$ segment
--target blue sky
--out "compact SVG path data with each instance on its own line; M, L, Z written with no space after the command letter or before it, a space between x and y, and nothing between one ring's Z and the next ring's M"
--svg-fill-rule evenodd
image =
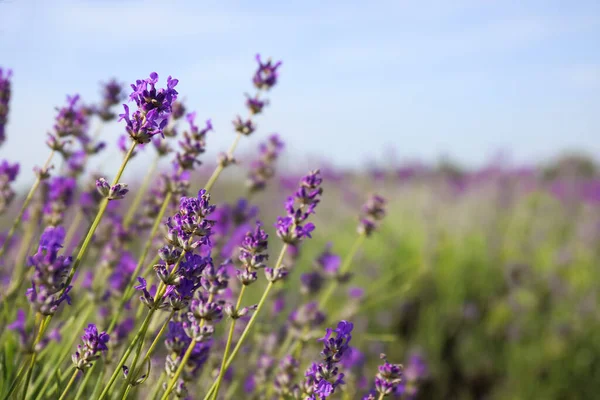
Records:
M253 56L256 52L282 60L280 85L270 94L271 106L260 120L258 136L242 145L247 152L270 132L279 132L286 141L290 158L323 157L343 166L385 157L393 148L400 159L434 160L443 153L471 165L481 165L499 150L508 151L517 162L544 160L566 149L582 149L597 157L600 153L600 1L488 1L484 0L390 1L154 1L0 0L0 65L14 69L14 83L7 143L0 149L0 157L23 161L26 171L47 156L43 141L52 123L54 107L63 103L66 94L80 93L85 101L97 100L99 83L115 76L128 83L157 70L163 80L168 74L180 79L179 93L201 119L212 118L216 130L209 139L210 156L226 148L233 138L230 120L243 109L243 93L252 90L249 79L255 67ZM116 123L103 132L107 141L113 145L122 128ZM106 163L115 161L109 154Z

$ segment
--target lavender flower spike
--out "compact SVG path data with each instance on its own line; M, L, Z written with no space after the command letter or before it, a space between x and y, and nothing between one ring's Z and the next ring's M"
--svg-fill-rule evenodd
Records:
M321 187L322 180L319 169L311 172L303 178L298 189L295 194L287 199L285 206L287 213L287 217L278 217L276 225L278 236L287 244L295 245L305 238L311 238L311 233L314 229L314 224L310 223L303 224L314 211L319 201L323 190Z
M60 304L65 300L70 304L70 297L68 296L71 286L65 287L67 277L71 267L72 258L57 254L59 249L63 247L63 243L65 235L64 227L47 227L41 237L39 247L37 253L29 259L29 264L35 268L32 279L32 288L28 289L26 295L36 311L44 315L53 315L57 310Z
M11 164L7 162L9 161L3 160L0 164L0 215L4 213L7 209L15 197L15 193L10 184L15 181L19 171L19 163Z
M72 356L73 364L74 362L76 368L83 371L92 365L94 361L98 359L101 353L108 350L107 344L110 338L106 332L99 333L95 324L89 324L87 328L85 328L82 338L83 345L78 345L77 350Z
M131 85L133 91L129 97L130 101L134 101L138 108L130 116L130 110L128 106L124 104L124 113L119 115L121 120L126 120L126 131L133 140L140 144L149 143L154 135L163 135L163 131L167 124L168 118L172 111L172 104L177 98L178 93L174 88L178 83L178 79L167 78L167 88L156 89L155 86L158 80L158 74L154 71L147 80L137 80L136 83Z
M271 59L269 59L263 63L259 54L257 54L256 59L259 64L259 66L253 78L253 82L256 88L260 90L268 90L272 88L277 82L278 74L277 69L281 66L282 62L280 61L273 63Z
M4 71L0 66L0 147L5 140L5 126L7 122L9 107L9 103L11 95L11 83L10 79L12 76L12 71L9 69Z
M340 321L335 331L327 327L326 335L318 341L323 342L324 347L321 353L323 361L319 363L313 363L308 369L305 374L305 380L302 386L303 394L303 398L310 400L322 400L327 398L334 394L336 388L343 384L344 374L339 372L338 364L341 360L343 355L350 351L349 343L352 337L351 334L353 327L352 322ZM335 332L335 337L332 336Z

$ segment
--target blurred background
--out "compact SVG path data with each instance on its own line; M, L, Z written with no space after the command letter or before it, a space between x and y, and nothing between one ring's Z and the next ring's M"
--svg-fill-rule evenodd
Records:
M279 133L286 147L277 164L278 176L264 193L254 198L264 221L273 221L282 208L282 202L307 168L322 168L326 183L323 206L317 216L315 237L298 256L298 274L313 269L314 260L331 241L335 254L346 255L355 239L356 217L368 193L379 192L388 199L388 215L379 230L357 254L352 282L336 298L338 315L357 321L355 344L369 359L351 374L372 379L381 351L393 361L407 360L410 354L426 363L418 399L595 399L600 388L600 176L597 168L600 151L600 1L347 1L257 2L0 0L0 65L14 70L7 137L0 156L22 163L18 183L23 190L35 179L31 169L41 164L49 152L43 142L66 95L80 94L84 103L92 104L100 100L100 83L113 78L128 84L156 70L163 81L170 75L180 80L177 90L188 111L197 111L199 120L213 119L204 166L193 183L203 182L234 137L231 120L244 110L244 92L253 93L250 74L256 66L255 53L281 61L279 85L269 93L270 107L259 117L257 133L240 144L240 168L229 168L213 193L217 200L232 204L246 193L243 184L250 160L257 158L257 145L274 132ZM115 121L103 125L100 138L108 143L108 149L90 161L90 170L112 171L122 158L116 145L124 125ZM135 187L155 156L152 148L137 155L122 179ZM289 307L304 300L299 292L287 293ZM345 293L351 288L363 290L350 302Z

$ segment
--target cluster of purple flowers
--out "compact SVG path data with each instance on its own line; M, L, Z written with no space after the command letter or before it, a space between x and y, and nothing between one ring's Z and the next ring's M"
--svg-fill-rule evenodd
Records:
M129 97L130 101L134 101L138 107L130 116L130 110L128 105L124 104L124 113L119 115L121 120L126 120L126 131L133 140L140 144L149 143L154 135L162 135L164 129L168 121L168 117L171 112L173 102L176 100L178 93L175 88L179 80L167 77L167 88L156 89L155 85L158 81L158 73L152 72L149 78L142 80L137 80L136 83L131 85L133 91Z
M251 163L247 179L247 185L250 193L261 191L265 188L267 183L275 174L275 170L274 165L285 145L277 134L272 134L269 138L267 142L260 144L259 149L260 158Z
M11 164L7 160L3 160L0 164L0 214L3 214L7 209L9 207L15 196L15 193L11 185L15 180L19 172L19 163Z
M95 360L96 360L100 357L101 353L108 350L107 344L110 339L109 335L105 332L99 332L95 324L89 324L87 328L84 329L84 334L81 338L83 343L82 345L78 345L77 350L72 356L72 360L76 368L83 371L91 366Z
M327 328L325 337L317 340L323 343L323 349L321 352L322 361L318 363L312 363L305 374L305 379L301 387L302 395L304 399L317 400L322 400L327 398L334 394L337 388L344 383L344 374L339 371L338 365L345 353L351 351L349 345L352 337L353 323L346 321L340 321L335 329Z
M115 79L113 79L102 85L102 100L99 106L94 112L104 121L107 122L116 118L116 114L110 109L124 100L125 96L123 92L123 85Z
M184 131L184 136L183 140L179 141L180 149L176 156L177 162L182 170L189 170L194 169L194 167L201 164L198 157L205 152L206 141L205 138L209 131L213 130L213 128L210 120L207 120L205 128L201 129L196 125L194 121L196 114L195 112L187 115L186 118L190 126L190 130Z
M46 181L47 195L44 206L43 212L45 225L54 226L62 225L65 211L72 205L74 196L76 189L76 181L74 178L57 176Z
M386 200L382 196L375 194L370 197L363 207L363 208L358 227L358 232L367 236L369 236L376 230L378 222L382 220L385 216L385 208Z
M10 69L6 70L0 67L0 147L6 139L5 131L5 127L7 123L9 108L9 103L11 95L11 82L12 72Z
M292 245L296 245L305 238L311 238L311 233L315 227L313 223L305 223L309 216L314 213L316 207L320 201L323 190L321 186L322 180L319 169L311 172L301 180L300 186L293 196L289 196L284 206L287 212L287 216L278 218L276 226L278 235L284 242Z
M70 270L72 258L57 254L62 247L65 235L65 230L61 227L50 227L46 228L41 237L38 249L35 255L29 258L29 265L34 267L32 282L32 287L27 290L27 296L34 309L42 315L51 315L55 313L60 305L65 300L70 304L69 292L72 286L65 286L68 274Z

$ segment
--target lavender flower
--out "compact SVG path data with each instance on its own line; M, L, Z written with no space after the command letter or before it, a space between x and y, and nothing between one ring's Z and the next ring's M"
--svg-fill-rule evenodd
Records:
M155 86L158 80L158 74L154 71L147 80L137 80L136 83L131 85L133 91L129 97L130 101L134 101L138 108L130 115L130 110L128 106L124 104L124 113L119 115L121 120L126 120L126 131L133 140L140 144L149 143L152 137L162 133L167 123L168 117L171 112L173 102L176 100L178 92L174 89L178 83L178 79L167 78L167 88L156 89Z
M165 340L165 345L170 354L166 357L165 370L170 378L174 376L186 350L190 346L191 340L186 333L181 322L173 321L169 321L168 329ZM197 378L200 372L208 359L209 353L212 346L212 340L206 340L208 341L197 343L194 347L181 377L184 382Z
M322 182L319 169L311 172L301 180L300 186L293 197L291 196L286 200L285 207L288 213L286 217L278 217L276 225L278 236L285 242L289 244L295 245L305 238L311 238L311 233L314 229L314 224L310 223L303 224L314 211L319 202L323 190L320 186Z
M206 134L213 129L210 119L206 121L206 127L200 130L195 124L194 121L196 113L189 113L186 118L190 125L190 129L184 132L184 140L179 142L181 150L176 154L176 159L181 169L188 170L194 169L195 166L201 164L198 157L205 152L206 141L205 140Z
M34 309L38 312L44 315L51 315L55 313L62 302L66 300L70 305L70 297L68 296L71 286L65 287L67 277L70 270L72 259L58 254L64 240L65 232L63 227L47 227L41 237L37 253L33 256L29 258L29 264L35 268L32 279L32 288L27 290L27 296Z
M55 177L46 182L48 196L43 210L44 216L44 221L47 225L56 226L62 224L64 218L64 214L68 207L72 205L74 195L76 188L76 182L74 178L64 177Z
M60 138L63 138L71 136L77 138L84 135L88 127L88 115L85 109L81 104L79 95L72 96L67 96L67 105L57 109L58 113L55 120L54 130L53 134Z
M323 360L319 363L313 363L308 369L305 374L305 379L301 388L306 399L313 400L322 400L328 398L335 392L336 388L343 384L344 374L339 372L338 364L346 352L350 351L349 344L353 327L352 322L341 321L335 330L327 328L325 336L318 340L322 342L324 347L321 354ZM334 332L336 336L333 337Z
M268 100L261 100L257 95L253 97L252 97L247 94L246 95L246 106L249 110L252 115L255 115L261 113L264 107L268 104Z
M256 59L259 64L259 66L253 78L253 83L257 89L262 90L268 90L272 88L277 82L278 74L277 69L281 66L282 62L280 61L273 63L271 59L269 59L264 63L262 62L259 54L257 54Z
M99 333L95 324L89 324L87 328L84 329L84 334L82 338L83 345L78 345L77 350L72 356L72 360L76 368L82 371L91 366L95 360L99 358L101 353L108 350L107 344L110 338L106 332Z
M398 386L402 380L402 365L398 364L391 364L385 359L385 355L382 353L381 358L385 360L384 364L378 367L378 372L375 379L375 387L377 392L385 397L393 393L397 390Z
M268 234L261 228L262 224L257 221L255 231L247 233L241 244L239 259L242 263L245 272L239 271L242 275L247 274L252 275L258 269L265 268L265 263L268 259L268 255L267 251L268 245ZM256 279L245 282L238 273L238 277L242 280L242 283L247 284L252 282Z
M108 121L113 120L116 116L115 112L110 111L112 107L119 104L120 102L124 100L125 96L123 92L123 85L115 80L117 79L113 79L108 82L102 85L102 101L100 106L96 112L100 118L104 121Z
M123 199L129 190L126 184L118 183L112 186L103 178L99 178L96 182L96 186L98 191L101 195L109 200L116 200Z
M9 105L11 94L11 83L12 71L9 69L6 70L0 67L0 146L3 144L6 138L5 132L5 128L8 119Z
M251 193L262 190L266 187L266 183L274 176L275 172L274 165L284 147L284 145L277 134L272 134L266 143L262 143L259 148L260 158L252 163L250 171L248 175L247 182L248 189Z
M295 378L299 367L299 361L292 357L288 355L283 358L279 364L277 373L274 378L275 382L274 381L275 392L280 396L285 398L286 397L291 396L295 388L293 384Z
M235 131L243 135L248 136L252 134L256 129L254 122L250 119L243 120L239 115L232 121Z
M7 160L3 160L0 164L0 215L4 213L10 205L13 200L15 196L15 193L11 186L11 183L14 182L19 172L19 163L11 164Z
M358 229L359 234L363 234L369 237L377 227L377 223L383 219L385 215L385 208L386 200L381 196L375 194L371 196L363 207L362 214L359 224Z

